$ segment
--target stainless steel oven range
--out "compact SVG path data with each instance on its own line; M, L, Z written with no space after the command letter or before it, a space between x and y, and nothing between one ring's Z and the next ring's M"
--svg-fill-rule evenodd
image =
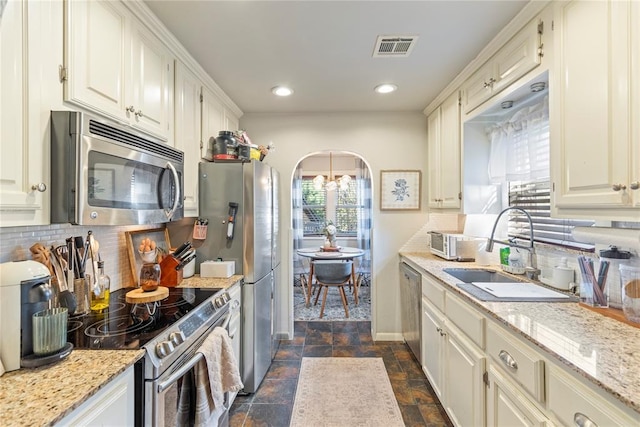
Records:
M154 303L132 304L126 303L125 296L131 288L114 291L110 300L109 308L103 312L71 317L68 324L69 340L77 348L100 349L145 349L145 356L135 368L136 376L136 426L164 426L175 425L179 397L184 377L192 374L194 366L202 356L196 350L217 325L227 329L232 310L229 294L223 289L189 288L169 288L169 297ZM225 399L225 409L218 423L221 427L228 424L229 395Z

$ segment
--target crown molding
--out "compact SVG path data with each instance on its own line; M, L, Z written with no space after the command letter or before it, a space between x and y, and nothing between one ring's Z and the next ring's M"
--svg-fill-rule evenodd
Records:
M479 53L437 96L434 100L429 103L422 113L427 116L445 101L451 94L459 89L464 81L467 79L486 62L519 31L529 22L540 14L551 1L549 0L531 0Z
M122 2L137 18L162 40L176 58L187 66L202 82L206 86L222 101L223 105L227 108L239 119L244 113L190 54L188 51L176 38L142 0L128 0Z

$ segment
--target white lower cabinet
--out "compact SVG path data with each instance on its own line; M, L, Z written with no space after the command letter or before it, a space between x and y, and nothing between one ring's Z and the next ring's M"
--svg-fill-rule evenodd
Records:
M483 426L485 421L485 389L483 381L486 358L483 353L479 350L459 332L449 326L444 330L445 348L444 376L445 380L445 397L443 405L454 424L460 426Z
M484 426L485 414L483 375L485 370L485 357L479 349L448 321L442 313L433 306L427 298L423 296L422 301L422 340L421 344L423 369L435 392L453 423L458 426Z
M552 425L547 417L531 402L527 396L522 393L517 385L509 379L507 375L502 372L500 368L496 367L493 362L490 362L487 373L488 384L487 399L487 427L500 427L504 426L515 427L524 426L531 427L536 426L540 427Z
M549 366L547 370L548 394L548 406L551 413L556 417L560 424L581 427L630 426L640 426L640 417L629 410L611 402L604 396L595 392L565 371L554 366Z
M135 403L134 396L135 392L134 379L134 367L131 366L70 414L55 425L60 426L133 426L135 417Z
M429 381L439 400L443 401L443 379L444 343L441 335L443 330L444 320L444 316L428 302L427 298L423 296L422 299L421 352L422 358L421 362L423 370Z

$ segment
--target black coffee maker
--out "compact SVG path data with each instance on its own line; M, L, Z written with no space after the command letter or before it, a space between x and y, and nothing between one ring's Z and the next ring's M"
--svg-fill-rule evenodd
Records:
M11 262L0 264L0 322L2 326L2 335L0 343L0 356L6 371L12 371L25 366L22 362L25 358L33 358L32 323L32 317L34 313L44 310L50 307L54 295L50 283L50 277L48 269L42 264L35 261L28 260L17 262Z

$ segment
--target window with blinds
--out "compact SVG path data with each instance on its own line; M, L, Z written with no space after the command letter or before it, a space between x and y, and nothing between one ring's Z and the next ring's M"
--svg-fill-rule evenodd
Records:
M508 183L503 188L508 189L509 206L523 209L531 215L535 241L589 251L594 251L594 245L577 242L571 236L572 229L577 226L591 226L595 221L551 218L550 161L548 98L546 97L540 102L520 109L504 122L493 125L486 130L491 140L490 177L493 182ZM523 239L528 242L530 233L529 225L526 215L515 211L509 212L508 233L510 238Z
M571 235L572 229L577 226L592 226L594 221L587 220L578 220L551 218L551 200L550 183L548 179L536 181L514 181L509 183L509 206L523 208L531 215L534 231L534 241L588 251L594 251L594 245L576 242ZM530 233L528 220L524 214L516 211L511 211L509 216L508 233L510 237L528 241Z
M303 236L321 236L326 223L330 220L336 227L338 236L357 236L358 214L361 207L358 203L357 184L355 177L349 182L348 188L343 190L339 188L328 193L324 188L318 190L314 187L313 178L305 176L302 181L303 225Z

